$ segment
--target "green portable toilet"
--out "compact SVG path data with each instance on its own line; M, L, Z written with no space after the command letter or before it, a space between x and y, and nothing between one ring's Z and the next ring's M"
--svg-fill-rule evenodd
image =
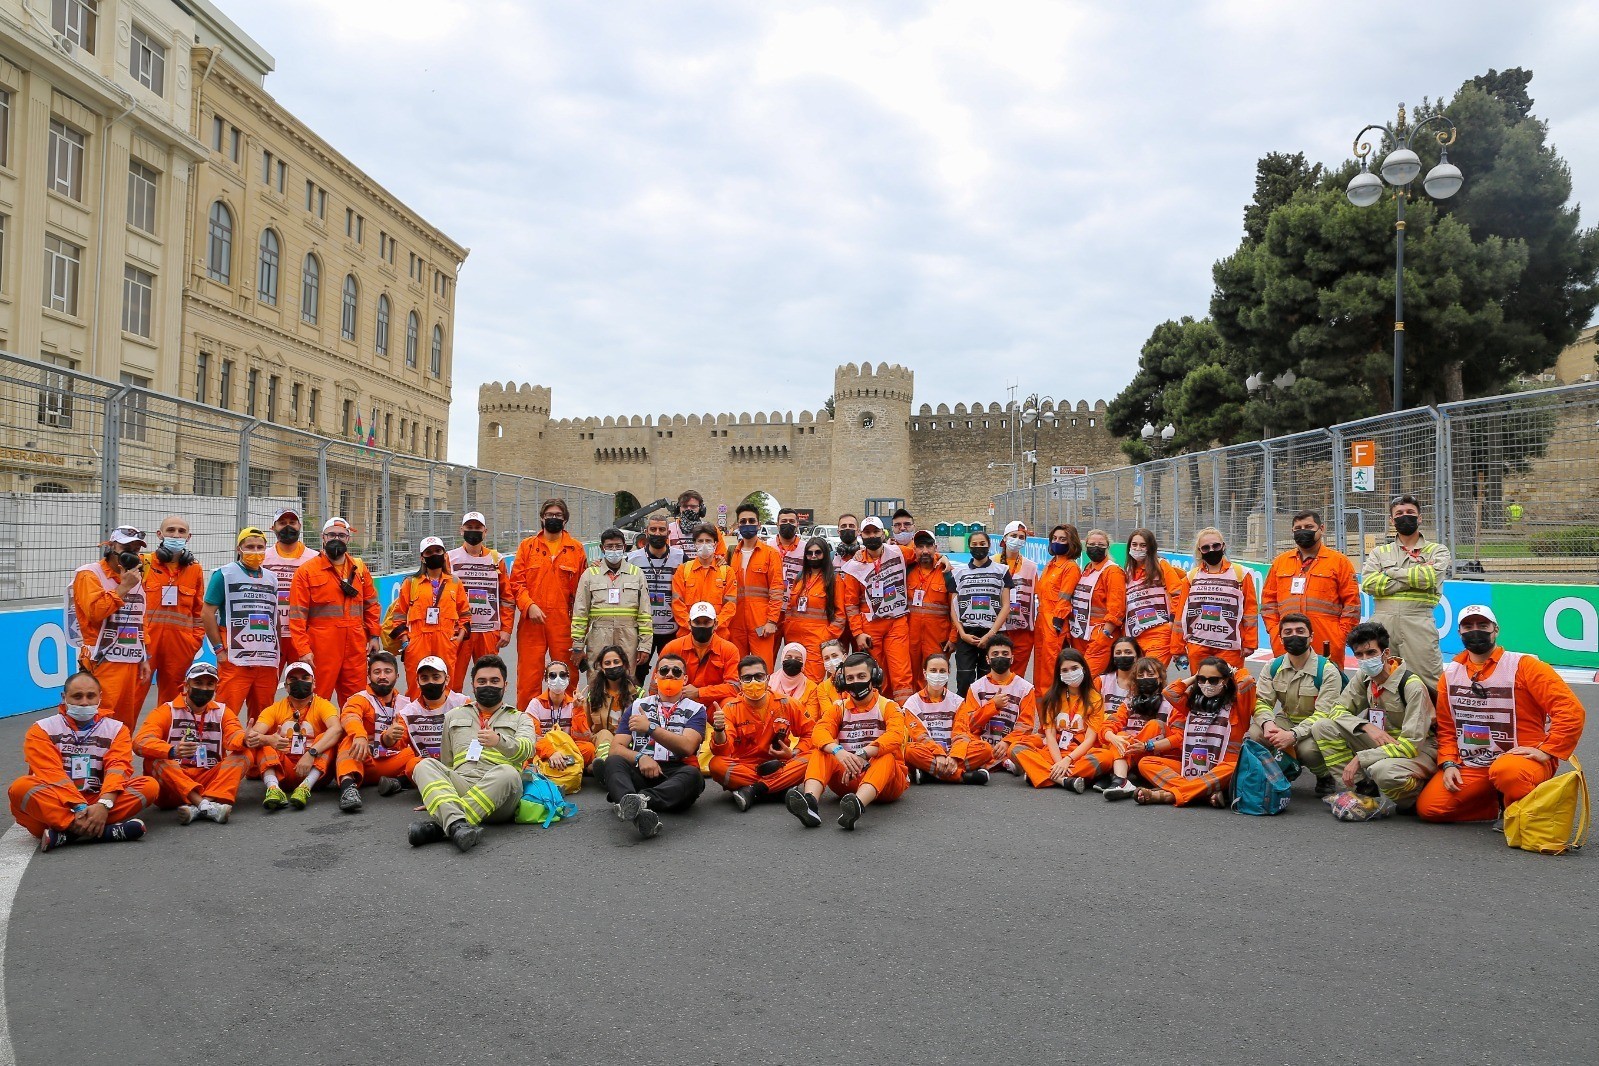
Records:
M945 550L951 552L965 552L967 548L968 526L961 521L951 525L949 538L945 543Z
M969 549L969 540L971 535L980 532L987 532L986 527L983 522L974 522L969 525L968 534L968 551Z
M935 546L939 551L944 552L950 551L949 542L951 534L950 524L941 522L935 524L932 529L935 539Z

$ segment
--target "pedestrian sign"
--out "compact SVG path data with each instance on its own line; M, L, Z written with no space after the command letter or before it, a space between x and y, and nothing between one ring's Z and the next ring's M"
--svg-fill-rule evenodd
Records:
M1375 468L1377 451L1375 442L1370 440L1357 440L1351 442L1350 451L1351 488L1352 492L1376 492Z

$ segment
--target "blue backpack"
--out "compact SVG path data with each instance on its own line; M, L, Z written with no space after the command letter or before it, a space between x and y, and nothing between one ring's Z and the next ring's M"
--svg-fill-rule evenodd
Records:
M514 821L520 824L539 824L546 828L556 821L570 818L578 812L576 806L567 799L557 784L542 774L530 768L524 772L524 788Z
M1233 783L1234 797L1231 807L1235 813L1254 815L1277 815L1289 806L1291 786L1273 752L1253 739L1245 739L1241 749Z

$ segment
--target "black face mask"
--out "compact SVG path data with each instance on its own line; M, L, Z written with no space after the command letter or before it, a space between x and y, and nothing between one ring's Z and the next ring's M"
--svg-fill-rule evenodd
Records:
M369 681L369 690L375 695L382 697L388 696L394 689L396 685L396 681L385 681L379 682L373 681Z
M625 666L616 665L603 668L603 676L608 680L614 682L620 681L627 675L627 670Z
M841 529L839 532L840 541L846 546L854 544L857 538L856 530L850 529Z
M188 693L188 701L191 708L200 709L206 707L215 696L215 689L209 689L189 688Z
M498 707L503 699L505 690L502 686L488 685L475 685L474 690L474 700L480 707L491 708Z
M431 701L435 701L443 697L446 689L446 682L437 682L435 683L419 683L420 692L424 699Z
M476 546L482 543L484 539L484 531L473 530L463 531L462 537L464 542L467 544Z
M701 644L708 643L712 638L715 631L715 627L690 626L691 632L694 641Z
M137 553L131 552L122 552L117 554L117 558L120 565L123 570L128 571L135 570L139 568L141 562L140 557Z
M779 535L785 540L793 538L797 532L797 526L793 523L780 523L778 527Z
M280 543L287 545L296 543L300 540L301 532L297 527L285 527L276 531L275 536Z
M1134 657L1128 656L1118 656L1112 658L1111 663L1112 666L1117 672L1131 670L1135 661Z
M556 534L563 531L565 524L565 520L557 516L552 516L543 519L542 526L545 531L552 534Z
M1419 530L1419 516L1407 515L1402 515L1392 519L1396 532L1401 536L1409 537L1413 535Z
M813 558L808 556L804 559L803 568L806 570L818 571L824 569L825 558Z
M876 551L883 547L884 539L880 536L862 537L861 542L868 551Z
M784 660L782 664L782 669L784 674L790 677L798 676L803 671L803 663L798 660Z
M312 695L314 688L314 681L297 679L286 683L286 690L291 697L298 700L308 699Z
M336 562L344 557L348 550L348 544L341 540L333 540L324 542L324 551L329 559Z
M1462 631L1460 635L1463 646L1470 652L1478 654L1485 654L1491 651L1495 644L1495 636L1487 630L1478 629L1467 631Z
M1152 677L1139 677L1135 682L1138 695L1144 697L1156 696L1161 690L1161 679Z
M1310 548L1315 546L1317 539L1317 531L1313 529L1301 529L1293 531L1292 535L1294 541L1299 548L1308 550Z
M865 681L857 682L846 685L848 692L857 700L863 700L867 698L871 692L872 686L871 681Z
M1310 638L1302 635L1282 636L1281 641L1286 652L1292 655L1301 655L1308 651L1310 644Z
M1225 548L1221 549L1214 549L1201 552L1201 559L1208 565L1214 566L1219 564L1225 556Z
M431 570L442 570L444 566L445 560L443 555L430 555L423 558L424 567Z
M680 509L679 516L679 520L681 525L688 525L699 521L702 516L702 512L696 508L686 506Z
M666 547L668 542L668 536L660 534L651 534L647 536L647 542L650 547L657 549Z
M989 549L987 546L973 545L969 545L970 555L975 562L980 562L989 556Z
M1002 675L1009 672L1012 666L1013 658L1006 656L996 656L988 660L988 662L991 672Z
M1103 561L1106 557L1107 553L1107 549L1105 546L1094 545L1086 547L1085 551L1088 558L1091 562L1096 563Z

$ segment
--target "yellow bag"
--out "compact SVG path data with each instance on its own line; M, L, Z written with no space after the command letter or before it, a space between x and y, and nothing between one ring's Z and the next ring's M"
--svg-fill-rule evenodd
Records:
M1556 855L1579 850L1585 842L1590 822L1589 799L1585 775L1574 753L1571 758L1572 770L1543 782L1522 799L1506 808L1504 815L1504 836L1508 846L1545 854Z
M553 770L545 759L537 758L533 761L538 771L555 782L564 794L570 795L580 791L584 766L584 758L576 742L568 732L559 728L551 728L543 734L543 739L547 739L556 752L568 755L574 761L563 770Z

